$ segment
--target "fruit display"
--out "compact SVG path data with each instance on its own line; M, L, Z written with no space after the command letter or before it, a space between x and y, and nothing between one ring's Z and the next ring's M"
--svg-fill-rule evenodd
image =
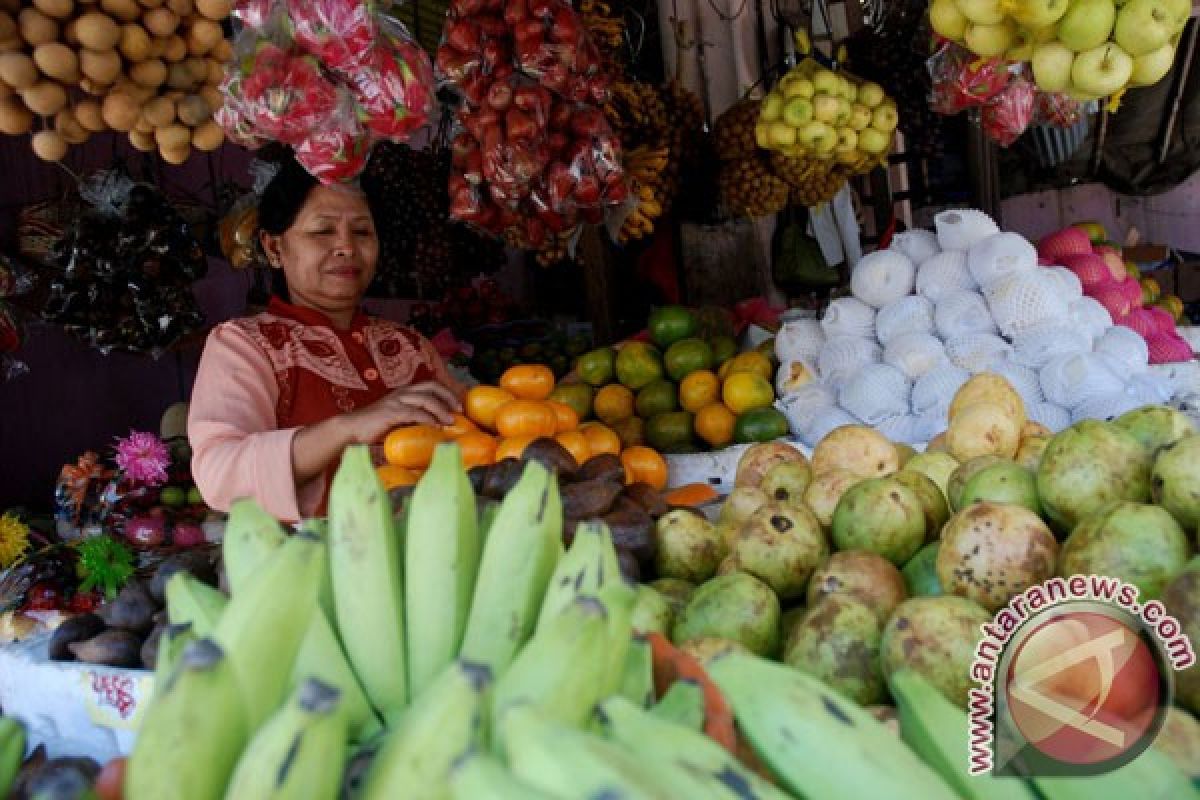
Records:
M718 117L713 127L712 140L716 155L721 161L718 177L718 189L722 204L732 215L753 217L770 215L785 209L789 200L789 185L777 175L768 161L766 152L759 150L755 142L755 127L762 101L754 98L746 98L733 105Z
M1110 0L1068 0L1064 3L1034 0L1006 5L996 0L934 0L928 11L933 29L942 38L958 43L980 58L1018 64L1029 63L1037 86L1044 92L1066 92L1075 99L1085 101L1120 95L1125 89L1154 85L1168 73L1174 60L1176 44L1190 13L1190 4L1181 0L1140 0L1118 4Z
M0 132L20 136L35 129L35 118L42 118L31 140L33 152L44 161L61 162L71 146L85 143L93 134L110 131L127 134L132 145L142 152L156 152L169 164L183 164L193 150L212 151L220 147L225 135L212 116L223 104L217 87L233 51L221 28L229 14L231 3L218 0L139 3L114 0L102 3L45 0L37 3L6 3L0 13L0 27L5 45L0 57Z
M1097 300L1110 314L1115 324L1131 329L1145 339L1150 364L1158 364L1192 360L1192 347L1179 335L1176 326L1183 318L1183 302L1174 295L1163 295L1156 280L1141 277L1138 267L1122 258L1121 247L1106 240L1107 234L1102 228L1094 232L1095 242L1082 227L1073 226L1045 236L1038 244L1038 254L1042 261L1065 266L1077 276L1084 294Z
M1072 256L1057 256L1048 239L1039 250L1018 234L1001 231L989 217L975 210L950 210L935 215L936 231L916 230L896 234L888 248L864 256L851 272L851 294L833 300L821 318L788 322L775 338L781 404L795 435L811 446L839 425L860 423L875 427L894 440L914 444L925 443L940 432L954 392L974 375L994 371L1015 385L1031 418L1056 432L1081 419L1110 418L1143 405L1170 402L1188 391L1185 378L1148 368L1165 360L1125 326L1116 325L1107 307L1084 292L1081 272L1070 267ZM1092 255L1085 233L1075 231L1090 255L1077 257L1113 278L1101 257ZM1141 298L1141 285L1131 279L1121 285ZM1157 315L1170 322L1164 310L1149 309L1144 316ZM1112 253L1113 269L1126 270L1118 255ZM1180 349L1178 359L1191 358Z
M298 162L325 184L353 179L362 172L374 140L404 142L428 124L436 105L433 73L429 58L399 23L361 0L320 0L313 3L275 0L238 6L235 12L245 24L234 46L236 58L221 82L224 104L215 117L232 141L255 150L269 142L280 142L293 148Z

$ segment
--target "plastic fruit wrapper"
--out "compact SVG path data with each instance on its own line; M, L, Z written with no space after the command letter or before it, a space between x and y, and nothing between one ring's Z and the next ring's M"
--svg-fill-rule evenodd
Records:
M380 21L372 4L361 0L280 0L286 11L283 20L287 32L298 48L315 57L327 68L347 76L352 75L379 37Z
M512 25L517 63L524 72L536 78L546 87L576 102L607 103L611 79L604 71L604 63L598 50L587 34L580 17L565 0L516 0L505 7L505 21Z
M350 111L349 95L340 112L330 116L324 125L309 132L307 136L294 146L295 158L309 173L326 185L354 180L365 168L370 152L371 140Z
M1065 93L1059 92L1039 92L1035 96L1035 122L1039 124L1048 125L1064 128L1071 128L1081 120L1083 112L1083 104Z
M562 128L555 123L565 115L554 112L563 107L556 99L556 109L552 111L550 143L553 159L546 173L547 200L551 209L559 213L568 213L574 209L596 209L623 204L629 193L621 163L620 143L601 110L593 106L581 104L566 109L569 113ZM600 221L591 215L586 221ZM563 148L555 146L560 142L566 142Z
M432 66L427 55L398 23L382 25L377 40L362 53L359 64L347 78L353 92L363 126L374 136L403 143L416 131L427 126L437 106Z
M240 21L246 29L260 33L264 33L276 29L281 23L286 10L283 3L276 0L236 0L233 6L232 15Z
M981 124L986 135L1002 147L1008 147L1026 130L1033 120L1036 89L1033 83L1022 75L1013 79L1007 87L982 109Z
M932 95L931 106L938 114L953 115L970 108L983 106L1007 87L1012 77L1009 63L998 58L983 59L955 44L947 43L928 60L927 64L932 80Z
M503 81L513 74L512 31L497 7L485 12L479 0L454 0L450 5L435 61L436 75L453 86L473 108L481 106L488 87L495 81Z
M456 114L460 129L452 140L452 174L460 174L473 186L482 188L499 207L515 210L550 163L552 153L549 138L550 111L553 99L549 91L516 74L493 83L482 106L476 108L464 107Z
M36 274L33 270L16 258L6 254L0 254L0 299L16 297L28 293L36 286Z

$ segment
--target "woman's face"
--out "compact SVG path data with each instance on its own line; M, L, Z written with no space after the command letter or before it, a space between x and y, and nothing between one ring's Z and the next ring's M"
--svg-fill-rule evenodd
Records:
M356 307L374 276L379 250L378 240L370 211L364 195L355 189L337 186L318 186L313 188L291 227L281 235L262 234L263 248L274 265L280 265L284 271L292 302L328 312L344 311Z

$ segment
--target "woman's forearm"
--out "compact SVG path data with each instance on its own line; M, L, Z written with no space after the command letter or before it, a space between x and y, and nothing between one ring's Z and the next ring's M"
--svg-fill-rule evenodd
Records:
M326 469L341 456L346 447L357 443L357 437L352 425L348 424L344 415L339 415L315 424L304 427L297 432L292 441L292 458L293 470L296 486L301 487L324 473Z

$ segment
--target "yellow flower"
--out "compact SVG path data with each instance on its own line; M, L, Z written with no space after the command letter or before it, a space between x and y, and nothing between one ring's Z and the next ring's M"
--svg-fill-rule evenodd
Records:
M10 513L0 516L0 568L6 568L12 565L25 551L29 545L29 528L14 515Z

